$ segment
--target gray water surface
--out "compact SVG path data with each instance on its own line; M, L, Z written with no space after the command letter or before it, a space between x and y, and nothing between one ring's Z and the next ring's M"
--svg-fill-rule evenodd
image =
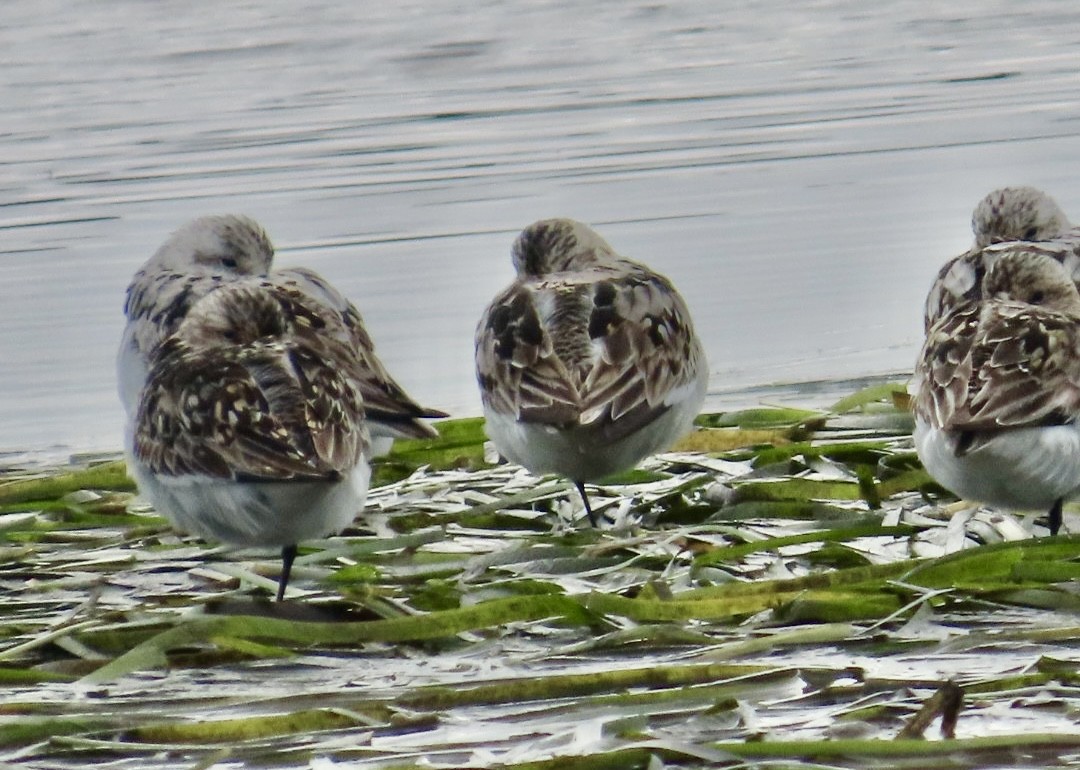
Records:
M969 245L969 212L986 191L1011 182L1039 185L1080 213L1080 184L1072 163L1080 154L1080 7L1068 2L750 2L736 9L710 2L400 2L143 2L139 0L14 0L0 5L0 165L0 462L120 448L122 418L112 373L125 286L132 273L175 226L202 213L242 212L261 220L276 241L281 265L308 264L328 277L360 306L386 365L419 400L461 416L480 413L471 362L472 329L485 303L512 276L507 251L516 231L537 218L565 214L593 224L617 249L670 275L687 298L709 354L713 403L748 386L905 372L920 343L922 298L940 262Z

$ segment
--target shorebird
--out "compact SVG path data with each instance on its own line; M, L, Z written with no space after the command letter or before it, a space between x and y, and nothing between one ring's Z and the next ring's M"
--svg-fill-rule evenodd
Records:
M502 456L536 473L557 473L571 480L580 492L590 523L597 524L583 484L631 467L643 458L665 448L690 429L706 394L708 371L704 351L694 332L688 308L669 280L643 265L620 256L589 226L569 219L551 219L533 223L520 234L512 246L512 260L518 277L487 306L475 333L475 362L487 432Z
M270 271L274 251L262 227L244 216L212 216L191 221L174 233L135 275L127 293L127 322L118 356L119 390L129 417L125 440L130 467L142 494L179 529L209 538L247 546L280 545L284 565L277 598L283 598L298 542L340 531L359 513L365 500L372 454L398 436L428 437L438 434L419 418L446 415L417 405L384 370L357 310L316 273L305 269Z
M173 233L135 274L128 288L125 309L127 321L117 359L118 380L121 399L130 418L134 414L155 347L176 330L195 302L224 285L238 283L263 285L320 306L327 331L351 349L361 364L356 373L365 406L375 456L387 452L394 438L430 438L438 433L422 419L448 416L443 412L418 405L392 378L376 355L373 343L356 308L319 275L305 268L271 270L275 250L262 227L246 216L208 216L192 220Z
M142 494L180 530L235 545L281 547L283 567L276 599L283 599L299 541L335 534L348 525L363 507L370 474L370 447L362 394L357 386L357 360L346 345L322 333L325 314L320 305L302 305L271 285L235 283L208 294L192 306L177 330L156 347L133 421L128 464Z
M1013 243L999 253L981 281L981 299L967 301L937 322L930 331L920 353L910 387L916 421L914 435L917 452L928 472L941 484L963 498L1015 510L1048 510L1050 533L1056 535L1062 525L1062 503L1080 495L1080 294L1060 263L1031 244Z
M1065 264L1074 280L1080 280L1080 232L1074 230L1067 216L1053 198L1033 186L1017 186L997 189L985 196L974 209L971 224L975 239L973 246L966 252L946 262L940 270L926 298L924 310L924 331L928 331L934 323L960 305L979 298L982 279L1000 248L994 245L1014 241L1039 242L1048 255Z

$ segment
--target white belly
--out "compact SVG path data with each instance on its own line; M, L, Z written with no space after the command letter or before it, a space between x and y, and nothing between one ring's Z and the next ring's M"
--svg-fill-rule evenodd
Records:
M1074 425L1065 425L1005 430L977 449L960 456L955 455L955 438L917 418L914 435L917 452L930 475L942 485L962 498L1019 511L1046 511L1059 499L1069 499L1080 496L1080 429Z
M700 411L707 386L707 371L703 373L658 419L616 441L611 441L592 425L577 426L569 429L560 429L536 423L522 423L510 416L497 413L485 407L486 431L503 457L537 474L556 473L575 481L592 481L631 468L644 458L668 447L692 428L693 421Z
M349 475L337 482L236 482L200 476L170 477L153 475L138 463L129 460L129 467L143 496L179 530L206 538L244 546L284 546L337 533L350 524L363 507L370 475L368 464L363 462Z

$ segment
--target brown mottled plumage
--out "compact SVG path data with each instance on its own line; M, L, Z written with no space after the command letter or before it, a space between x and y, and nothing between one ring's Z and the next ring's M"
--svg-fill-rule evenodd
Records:
M924 312L924 330L928 331L933 324L960 305L980 298L983 276L997 255L1013 247L1013 242L1024 242L1025 247L1034 242L1049 256L1064 264L1074 281L1080 282L1080 233L1074 231L1066 215L1049 195L1033 187L1019 186L1001 188L991 192L979 202L972 214L972 227L975 237L974 245L966 252L946 262L939 271L925 301Z
M945 486L966 497L1007 507L1051 509L1051 533L1061 526L1061 502L1080 492L1080 349L1080 293L1060 264L1037 247L1016 244L996 257L982 281L982 299L959 306L932 326L919 356L910 389L916 418L915 443L927 470Z
M152 473L176 476L191 474L234 480L332 479L348 473L369 454L363 399L356 383L362 373L349 348L328 334L323 314L268 286L236 284L222 287L196 304L175 333L157 348L135 419L134 456Z
M571 478L583 492L582 483L632 466L645 456L665 447L690 428L704 397L708 373L704 353L694 332L688 309L670 281L644 266L620 256L588 226L565 218L535 222L518 237L511 252L518 278L492 301L482 317L476 331L476 369L489 434L502 455L536 472L556 472Z
M129 468L143 494L182 531L239 545L281 546L283 564L277 599L283 599L298 542L335 533L347 526L363 507L369 479L370 443L360 387L362 364L341 338L340 320L318 303L293 296L270 283L238 282L223 285L194 303L175 332L155 347L130 429Z
M304 268L271 270L274 251L268 236L256 222L244 216L208 216L189 222L174 233L135 275L128 289L125 311L128 320L117 361L121 396L130 417L134 413L153 349L177 330L194 303L225 285L238 283L264 286L278 291L283 302L289 297L319 308L316 317L333 318L332 330L338 340L348 346L358 361L356 382L364 397L373 438L382 439L380 450L386 450L390 439L397 437L434 437L438 433L422 419L447 416L443 412L420 406L395 382L376 355L374 345L356 308L315 272Z
M306 269L270 270L274 251L263 229L245 217L223 216L196 219L176 231L136 274L129 288L125 310L128 320L117 361L121 396L129 416L127 443L129 466L143 494L181 530L234 544L282 547L283 567L277 598L283 598L298 541L334 534L348 525L362 508L367 490L373 441L381 441L385 450L394 437L438 435L421 418L445 415L419 406L396 384L379 361L356 308L318 275Z

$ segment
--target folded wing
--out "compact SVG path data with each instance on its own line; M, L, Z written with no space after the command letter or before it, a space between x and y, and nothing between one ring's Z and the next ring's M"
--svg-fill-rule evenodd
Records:
M211 292L195 303L176 331L155 348L136 412L134 454L154 472L167 475L201 474L213 477L276 480L325 477L350 471L368 451L368 434L363 396L357 383L366 374L361 363L333 329L337 321L324 310L257 282L234 282Z
M358 363L358 385L363 396L369 421L383 425L392 433L404 437L424 438L438 436L437 431L421 419L447 417L447 413L422 406L413 400L392 377L375 354L374 343L365 328L360 312L333 287L313 271L302 268L275 271L265 281L266 285L283 296L301 302L318 302L333 314L335 322L323 330L323 334L330 334L350 348Z
M957 431L990 431L1004 428L1049 425L1065 422L1080 409L1080 367L1077 356L1080 334L1073 317L1021 303L1001 302L993 303L971 303L960 308L933 327L920 354L924 374L913 382L916 410L938 428Z
M594 426L616 440L651 422L691 390L704 358L682 299L667 280L644 269L626 270L597 269L555 279L518 282L495 298L477 327L476 362L482 397L488 407L522 421L544 423L563 428L584 425Z

